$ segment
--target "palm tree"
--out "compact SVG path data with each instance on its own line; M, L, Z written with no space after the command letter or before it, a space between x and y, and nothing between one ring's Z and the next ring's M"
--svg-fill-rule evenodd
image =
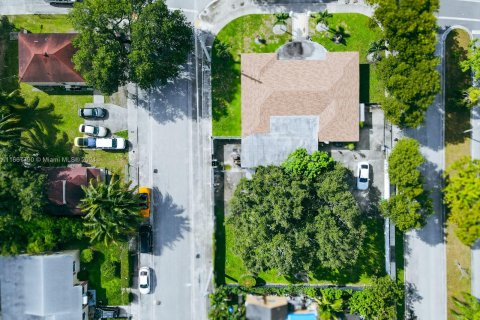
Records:
M8 114L0 113L0 146L4 146L9 144L16 139L19 139L23 128L19 127L20 120L18 117L12 114Z
M314 18L315 23L317 26L317 30L322 29L320 30L328 31L328 19L332 17L334 15L330 14L327 10L324 11L312 14L311 17Z
M349 35L343 26L337 26L335 29L331 28L330 30L333 34L332 40L337 44L342 44L346 45L345 40L345 38L349 37Z
M336 320L340 319L340 316L343 311L343 299L340 297L335 297L327 294L323 294L320 298L315 299L318 305L319 315L319 320Z
M456 310L451 310L456 319L461 320L473 320L480 319L480 303L478 299L470 294L466 293L462 294L464 301L462 301L455 297L453 298L453 302L455 306Z
M382 55L381 57L382 52L388 49L386 45L385 46L385 42L382 38L382 40L373 41L370 45L369 49L367 51L367 58L372 62L377 62L381 59Z
M277 13L279 14L275 14L276 22L275 20L275 25L279 24L286 25L287 20L290 18L290 14L288 13Z
M99 181L90 181L88 187L82 187L85 193L85 197L81 200L80 209L86 213L84 220L85 234L89 237L91 242L98 242L102 241L107 244L123 238L134 233L141 219L139 212L142 202L139 196L130 185L121 182L116 176L112 176L109 184Z

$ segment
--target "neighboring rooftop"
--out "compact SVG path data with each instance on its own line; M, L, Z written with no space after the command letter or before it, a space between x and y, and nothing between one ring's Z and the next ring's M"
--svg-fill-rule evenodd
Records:
M279 49L277 53L260 53L242 54L241 60L242 142L242 166L247 168L261 165L278 164L279 159L284 160L288 154L298 148L312 145L312 135L316 138L316 142L354 142L359 140L359 52L327 52L322 46L309 41L289 43ZM318 126L311 126L311 120L315 116ZM271 127L284 118L282 126ZM261 149L254 149L259 145ZM304 121L298 120L305 117Z
M247 295L246 302L246 320L286 320L288 313L288 300L286 297L278 296L263 296Z
M75 215L82 214L81 210L78 207L84 195L84 191L82 190L82 186L87 186L92 179L95 180L99 177L101 180L105 178L105 174L102 169L86 167L62 167L60 168L46 168L44 169L47 174L47 196L50 201L50 204L47 209L50 213L58 215Z
M77 284L77 280L73 270L73 262L77 260L78 251L66 253L36 256L23 255L0 258L0 301L2 316L2 320L45 320L49 319L62 320L82 320L82 286Z
M24 82L33 83L83 83L85 79L74 69L74 65L71 60L76 50L72 45L71 41L77 35L68 33L64 34L57 33L31 34L19 33L18 42L19 72L19 79Z

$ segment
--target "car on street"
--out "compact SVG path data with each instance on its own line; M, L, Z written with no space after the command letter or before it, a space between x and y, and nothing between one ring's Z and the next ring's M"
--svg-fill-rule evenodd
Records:
M94 318L95 319L103 319L114 318L118 318L120 313L120 309L119 307L97 306L99 307L95 307Z
M151 281L150 276L150 269L147 267L141 267L139 270L139 292L142 294L146 294L150 293L150 285Z
M108 129L104 127L100 126L96 126L81 124L79 127L79 132L82 133L92 136L97 137L104 137L107 135L108 131Z
M126 148L126 140L123 138L106 138L84 137L76 137L74 140L74 146L81 148L93 149L114 150L122 150Z
M83 118L100 118L100 119L105 117L107 112L106 111L104 108L96 107L92 107L94 108L80 108L78 111L78 115Z
M150 216L151 196L151 189L147 187L143 186L139 188L139 195L142 202L141 201L140 208L140 215L145 218L147 218Z
M152 253L153 249L153 242L152 229L151 225L141 225L139 229L140 250L140 253Z
M52 4L73 4L78 1L75 0L43 0L47 3Z
M358 162L357 173L357 189L360 190L367 190L369 186L369 178L370 166L368 162L360 162L359 164Z

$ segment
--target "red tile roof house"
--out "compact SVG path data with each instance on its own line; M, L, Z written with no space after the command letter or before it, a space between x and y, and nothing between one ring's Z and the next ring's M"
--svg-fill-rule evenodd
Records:
M76 50L71 43L76 34L72 33L33 34L19 33L18 42L19 72L19 77L20 81L36 86L85 86L85 82L81 75L74 69L72 58Z
M83 215L82 211L79 209L80 201L84 196L84 192L80 186L87 186L91 180L95 180L99 177L102 181L105 180L105 172L103 169L87 167L63 167L61 168L46 168L44 169L47 174L47 197L50 203L47 207L47 211L52 214L65 216L74 215Z

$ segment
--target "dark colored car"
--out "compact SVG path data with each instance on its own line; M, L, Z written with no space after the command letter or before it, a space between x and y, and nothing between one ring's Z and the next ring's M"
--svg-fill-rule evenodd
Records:
M120 308L118 307L111 307L103 306L101 307L97 307L95 308L94 319L103 319L114 318L118 318L120 313Z
M96 107L92 108L81 108L78 110L78 114L80 117L87 118L104 118L106 115L106 110L102 108Z
M153 244L152 229L151 225L141 225L139 230L140 246L140 252L143 253L151 253L153 250Z

